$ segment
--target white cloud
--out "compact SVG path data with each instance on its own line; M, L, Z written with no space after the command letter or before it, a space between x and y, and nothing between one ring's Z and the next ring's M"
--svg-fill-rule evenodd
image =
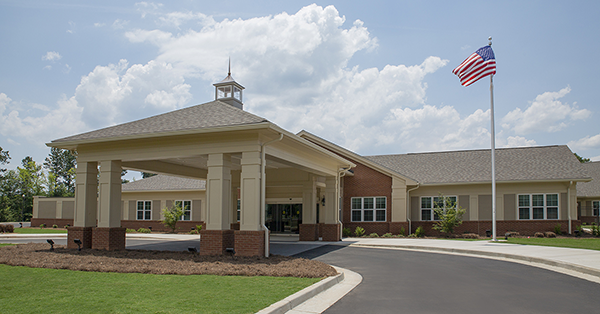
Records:
M57 61L61 59L63 57L57 52L53 51L49 51L44 55L42 56L42 60L53 61Z
M507 138L505 147L521 147L534 146L537 144L535 140L530 140L524 137L518 136L509 136Z
M571 105L562 103L559 99L565 96L572 90L569 86L557 92L546 92L537 96L528 108L524 110L517 108L506 115L502 120L502 127L514 131L514 133L521 135L539 132L556 132L561 130L568 126L568 124L576 120L583 120L590 116L591 112L586 109L579 109L575 104Z
M598 135L591 136L587 136L578 140L569 142L568 145L571 149L578 150L600 149L600 134L596 134Z
M129 24L129 21L127 20L122 20L118 19L114 21L112 25L113 29L121 29L125 28L125 26Z
M145 18L147 14L155 14L160 11L160 10L163 6L163 4L162 3L158 3L148 2L143 1L135 4L135 5L137 9L141 14L141 18Z
M103 27L107 24L103 23L94 23L94 26L97 27Z

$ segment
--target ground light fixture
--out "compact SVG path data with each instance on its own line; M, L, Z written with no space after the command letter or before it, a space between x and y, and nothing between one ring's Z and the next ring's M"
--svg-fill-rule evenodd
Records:
M78 245L78 251L82 251L81 250L82 241L79 239L74 239L74 243Z
M188 247L188 251L194 253L198 252L197 248L195 247Z
M148 228L151 232L152 230L152 226L149 226Z
M227 254L228 252L231 256L235 255L235 252L234 248L226 248L225 250Z
M51 246L50 250L53 251L54 249L53 244L54 246L54 241L51 239L47 239L47 243L51 245Z

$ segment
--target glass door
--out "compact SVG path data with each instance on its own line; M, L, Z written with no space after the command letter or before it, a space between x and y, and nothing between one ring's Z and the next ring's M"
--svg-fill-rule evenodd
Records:
M272 233L280 233L299 234L299 226L302 222L302 204L267 204L266 209L266 215L265 219L266 225Z

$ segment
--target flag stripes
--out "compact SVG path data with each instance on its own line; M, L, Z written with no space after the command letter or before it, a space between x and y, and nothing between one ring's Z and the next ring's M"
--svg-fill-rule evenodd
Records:
M496 74L496 66L495 57L492 49L490 46L486 46L479 49L462 62L459 66L455 68L452 72L459 77L462 86L468 86L480 79L486 76Z

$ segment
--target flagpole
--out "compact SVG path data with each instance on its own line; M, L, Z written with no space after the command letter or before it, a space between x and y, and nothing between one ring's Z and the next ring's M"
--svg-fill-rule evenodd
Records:
M492 231L493 237L492 241L497 241L496 226L496 187L495 164L495 135L494 112L494 108L493 85L493 73L490 77L490 100L491 122L491 160L492 182ZM491 44L492 37L489 37L489 46L493 45Z

